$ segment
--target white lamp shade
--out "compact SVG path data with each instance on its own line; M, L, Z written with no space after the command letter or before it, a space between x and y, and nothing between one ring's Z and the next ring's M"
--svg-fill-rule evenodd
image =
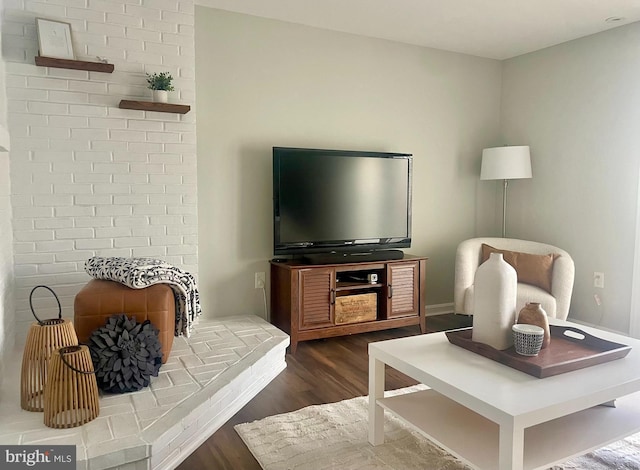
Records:
M529 146L505 146L501 147L483 149L480 180L512 179L517 179L532 178L532 175Z

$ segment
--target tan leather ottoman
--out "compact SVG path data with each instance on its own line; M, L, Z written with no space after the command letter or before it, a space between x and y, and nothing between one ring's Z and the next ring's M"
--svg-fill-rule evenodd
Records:
M92 332L96 329L105 325L108 318L113 315L123 313L141 323L148 319L159 331L159 340L162 346L162 362L165 363L171 350L175 331L175 303L173 291L167 284L158 284L142 289L132 289L117 282L93 279L86 284L76 295L74 303L74 324L80 343L87 343Z

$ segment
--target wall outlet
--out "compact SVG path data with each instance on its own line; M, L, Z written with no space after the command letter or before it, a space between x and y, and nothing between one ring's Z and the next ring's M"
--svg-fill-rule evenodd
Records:
M593 277L593 283L594 287L599 288L604 288L604 273L602 272L594 272Z
M256 272L255 275L255 283L254 287L257 289L260 289L265 287L265 272Z

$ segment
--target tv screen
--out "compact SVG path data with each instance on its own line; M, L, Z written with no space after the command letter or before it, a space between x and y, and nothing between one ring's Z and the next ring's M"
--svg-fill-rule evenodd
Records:
M409 247L411 242L411 196L412 158L411 154L376 152L327 150L273 147L274 238L274 255L304 255L310 253L335 252L339 253L368 252Z

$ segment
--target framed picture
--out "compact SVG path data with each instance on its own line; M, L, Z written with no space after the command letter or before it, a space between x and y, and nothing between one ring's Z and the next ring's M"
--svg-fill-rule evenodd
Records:
M68 23L56 21L40 18L36 18L37 32L38 32L39 52L40 56L75 60L71 37L71 25Z

